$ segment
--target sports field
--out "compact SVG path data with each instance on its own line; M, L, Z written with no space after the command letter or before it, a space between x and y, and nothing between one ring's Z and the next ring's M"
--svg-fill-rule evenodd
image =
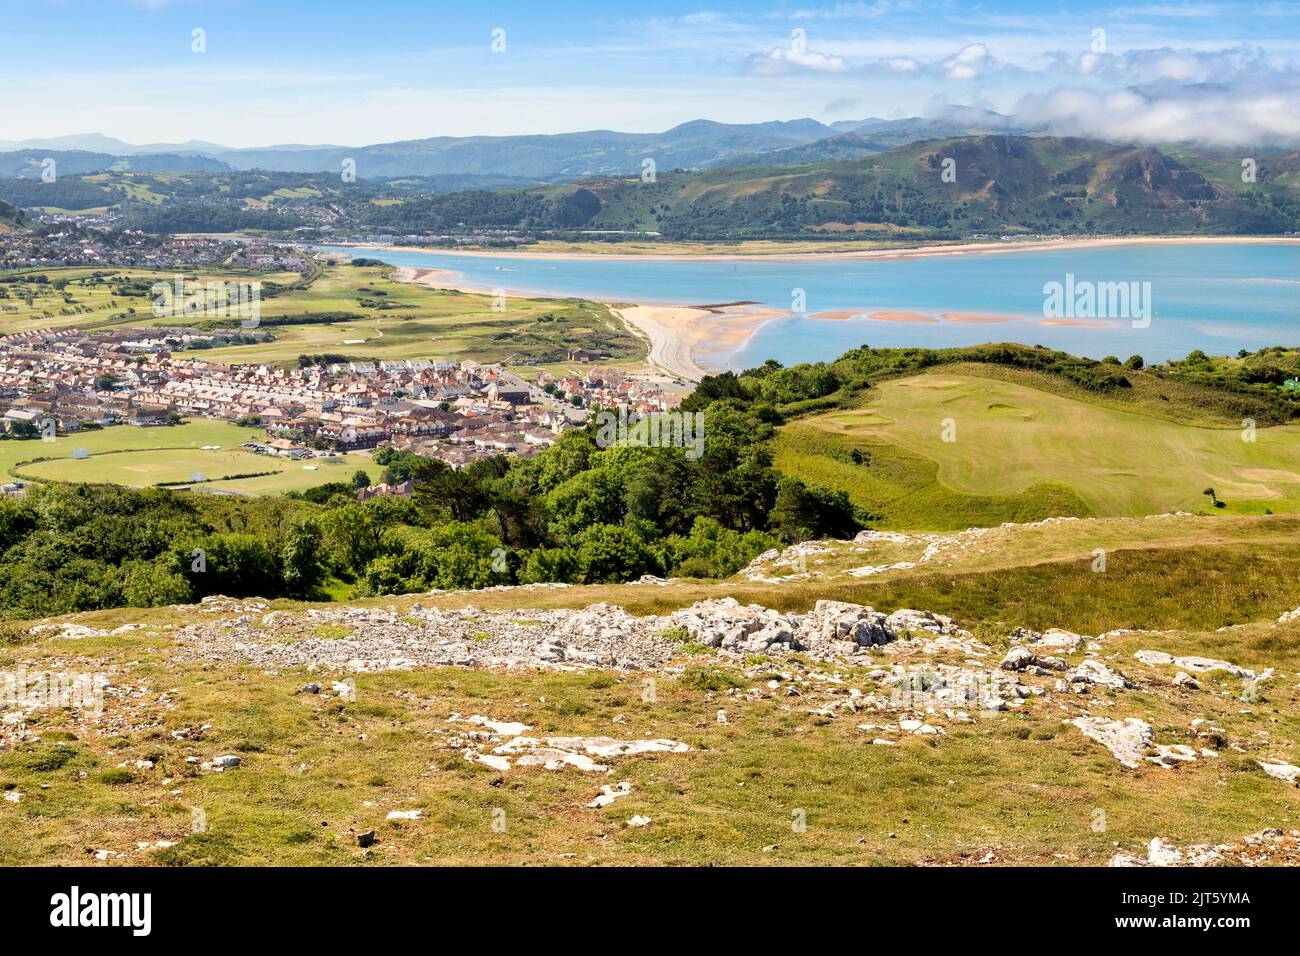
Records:
M0 442L0 466L10 481L15 477L53 481L110 483L144 488L164 482L189 482L202 475L204 489L259 495L299 490L332 481L348 480L358 468L366 468L375 481L380 471L367 456L354 454L298 462L252 454L239 447L242 442L265 439L263 430L239 427L229 423L199 420L181 425L146 428L118 426L59 437L51 442L37 440ZM224 476L256 474L256 477L221 480ZM73 457L77 449L85 449L87 458Z
M1300 510L1300 429L1292 425L1258 429L1252 434L1240 428L1207 428L1126 411L1012 382L938 371L882 384L863 408L815 416L784 430L777 446L777 466L848 491L858 504L882 512L891 524L919 527L953 527L1062 514L1138 515L1180 510L1257 514ZM1211 487L1225 506L1217 509L1204 491ZM854 462L854 450L870 460Z

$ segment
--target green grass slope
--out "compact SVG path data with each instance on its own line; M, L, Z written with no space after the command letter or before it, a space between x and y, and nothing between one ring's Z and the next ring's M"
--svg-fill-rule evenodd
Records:
M173 629L202 619L216 630L242 608L115 609L76 618L94 627L142 626L104 637L35 636L13 628L0 636L0 665L33 673L72 668L110 674L115 687L99 720L69 708L38 709L26 715L25 738L0 751L0 787L19 798L0 802L0 863L7 865L646 865L818 865L941 864L1104 865L1116 851L1141 853L1155 835L1176 845L1233 841L1267 827L1294 827L1297 791L1260 771L1258 759L1300 760L1300 694L1291 678L1300 664L1300 623L1271 623L1294 598L1300 563L1291 547L1297 518L1108 519L999 530L944 553L938 574L919 567L880 582L859 581L852 597L833 578L777 585L734 582L415 595L362 602L408 614L416 600L427 607L585 606L596 601L651 602L660 610L723 594L806 610L815 596L853 598L889 611L905 604L949 612L991 648L987 666L996 666L1015 624L1067 626L1094 636L1108 627L1158 627L1161 631L1100 637L1099 657L1136 686L1077 695L1052 690L1054 678L1024 678L1047 689L1018 708L962 723L930 714L947 732L929 739L881 730L897 713L848 710L849 687L888 699L889 655L823 665L795 656L726 660L686 647L646 696L644 673L437 668L356 674L352 697L331 694L330 673L188 659ZM526 767L499 773L464 759L451 713L525 722L540 733L686 741L690 752L619 758L615 777ZM1147 719L1160 739L1217 751L1181 766L1128 769L1063 721L1086 712ZM1140 664L1135 650L1218 657L1277 676L1252 687L1222 672L1200 675L1197 690L1173 685L1174 668ZM1097 540L1116 549L1104 575L1069 555ZM601 783L631 782L631 794L604 809L588 807ZM201 770L186 757L239 754L243 765L224 774ZM961 666L963 654L942 652L912 666ZM379 841L366 853L354 834L374 829ZM875 559L846 546L831 558ZM309 679L326 685L320 695L297 692ZM421 819L389 820L390 811L413 809ZM276 601L276 611L301 614L305 606ZM647 828L625 825L635 813L653 819ZM869 745L880 735L900 737L894 747ZM1192 720L1214 729L1198 738Z
M775 462L780 469L847 492L855 503L881 516L887 527L956 528L1061 515L1125 516L1211 508L1205 489L1213 488L1228 513L1290 512L1300 509L1300 429L1290 425L1259 428L1249 442L1240 427L1193 425L1145 413L1140 401L1128 410L1095 399L1080 390L1046 390L1032 377L1005 373L998 379L950 367L880 384L863 407L814 415L783 427L775 444Z

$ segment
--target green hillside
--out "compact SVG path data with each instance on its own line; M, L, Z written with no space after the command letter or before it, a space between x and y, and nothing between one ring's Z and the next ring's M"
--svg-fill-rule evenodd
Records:
M1292 231L1300 224L1300 195L1295 180L1296 153L1265 161L1258 182L1246 184L1222 158L1186 152L1181 160L1153 147L1120 146L1076 138L983 135L918 142L869 157L785 166L747 166L688 173L660 173L652 184L636 179L606 179L520 191L434 197L385 208L372 219L404 228L451 229L458 224L502 227L654 231L671 238L868 234L955 237L985 232L1014 233L1230 234Z
M1252 441L1243 441L1240 429L1191 425L1036 388L1031 378L1021 382L963 373L958 366L883 383L862 408L816 415L786 427L777 443L777 467L849 494L855 504L882 515L888 527L958 528L1007 520L1035 520L1056 515L1117 516L1205 510L1250 514L1300 511L1300 427L1282 426L1258 429ZM1224 507L1216 509L1204 489L1212 488Z
M21 210L10 204L0 199L0 231L4 231L18 228L22 225L25 218Z

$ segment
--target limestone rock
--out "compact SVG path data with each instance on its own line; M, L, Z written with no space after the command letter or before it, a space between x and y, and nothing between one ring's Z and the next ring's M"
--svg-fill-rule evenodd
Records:
M1139 767L1146 753L1153 745L1153 729L1149 723L1137 718L1116 719L1084 716L1066 722L1077 727L1084 735L1106 747L1124 766L1135 769Z
M1300 767L1281 762L1267 761L1258 761L1260 767L1270 776L1288 783L1296 783L1300 776Z
M586 806L594 809L606 807L618 799L631 793L632 787L631 782L621 782L614 785L603 785L600 789L600 793L590 802Z
M1086 683L1114 689L1123 689L1132 685L1122 674L1091 658L1082 662L1075 668L1068 673L1066 679L1071 683Z
M886 626L896 634L904 631L915 632L927 632L935 634L958 634L962 631L951 618L931 612L907 608L894 611L885 620Z
M1175 657L1165 652L1152 650L1138 650L1134 655L1140 662L1153 666L1173 665L1194 673L1206 673L1217 670L1223 670L1235 676L1247 679L1253 679L1257 676L1254 671L1225 661L1197 656Z
M806 615L799 626L798 636L801 642L810 646L821 641L849 641L861 646L874 646L884 644L895 639L894 630L886 624L886 615L869 607L850 603L827 600L818 600L813 610Z

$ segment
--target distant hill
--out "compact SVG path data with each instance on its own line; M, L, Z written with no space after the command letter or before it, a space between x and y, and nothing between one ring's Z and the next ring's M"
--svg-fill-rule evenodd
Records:
M0 150L21 151L75 150L129 158L133 165L148 155L205 156L235 169L293 172L338 172L344 159L355 160L360 178L461 175L492 176L518 180L566 181L591 176L640 173L644 159L653 159L659 170L707 168L739 157L808 143L836 134L833 128L811 119L750 124L727 124L704 120L691 121L659 133L630 133L602 130L547 135L442 137L363 146L279 146L249 149L234 149L203 142L138 146L97 134L0 144Z
M219 160L203 156L159 153L146 155L126 156L78 150L56 150L24 149L10 152L0 152L0 178L40 178L45 160L54 159L57 174L72 176L108 171L159 172L229 171L232 167Z
M239 169L260 168L302 172L338 170L344 159L355 159L359 177L427 176L470 173L552 181L568 181L591 176L640 173L644 159L653 159L658 170L705 168L756 152L804 144L832 134L833 130L815 120L735 125L702 120L686 123L662 133L627 133L603 130L548 135L512 136L438 137L353 148L286 150L240 150L222 154L222 159Z
M9 231L13 229L18 228L23 224L24 219L24 215L21 210L6 202L0 199L0 231Z
M453 229L456 225L562 229L655 231L672 238L728 238L828 234L966 236L975 233L1267 233L1300 230L1300 201L1294 153L1268 160L1267 170L1281 170L1255 184L1242 184L1238 168L1187 152L1181 160L1150 147L1122 146L1076 138L981 135L920 142L859 159L776 167L740 167L661 175L655 183L608 177L562 186L545 186L523 191L447 195L376 209L373 221L402 229ZM944 181L944 168L951 168L955 181Z
M669 239L751 239L864 237L959 239L982 234L1267 234L1300 231L1300 152L1260 155L1255 182L1243 183L1239 156L1182 146L1166 150L1075 138L983 134L930 140L859 156L784 165L725 166L693 171L659 169L654 182L643 182L638 170L559 183L492 172L373 178L344 183L337 172L273 172L258 170L173 171L176 164L221 162L166 153L121 158L105 171L106 154L52 152L60 175L54 184L40 180L40 151L0 154L0 198L21 209L114 214L125 226L154 232L313 228L463 234L493 229L532 235L607 232L657 233ZM679 148L694 140L700 149L714 149L713 129L702 127L677 134ZM829 150L837 140L868 135L850 132L812 145Z
M952 107L936 118L913 117L895 120L871 119L831 124L837 134L802 145L773 150L739 159L729 165L792 165L858 158L883 152L918 141L995 133L1016 134L1028 132L1010 118L996 112Z

